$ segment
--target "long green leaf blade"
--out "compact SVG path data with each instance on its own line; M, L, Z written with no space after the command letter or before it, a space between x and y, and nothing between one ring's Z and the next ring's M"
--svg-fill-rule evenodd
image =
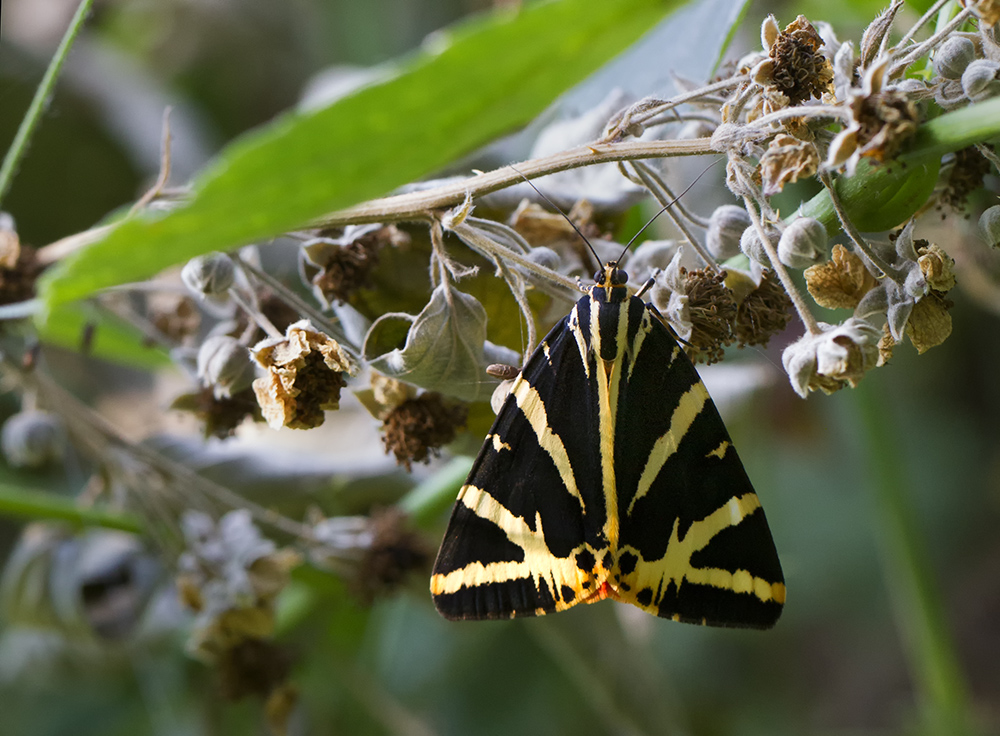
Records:
M401 65L401 73L386 82L363 89L324 109L309 113L291 113L231 144L196 181L193 199L187 206L159 218L144 216L124 221L103 240L75 254L44 275L39 292L47 307L77 299L114 284L146 278L162 269L208 251L228 249L300 227L323 214L385 193L393 188L426 175L536 116L561 92L582 79L649 30L677 0L562 0L531 5L515 13L499 12L461 25L443 36L439 53L422 52Z

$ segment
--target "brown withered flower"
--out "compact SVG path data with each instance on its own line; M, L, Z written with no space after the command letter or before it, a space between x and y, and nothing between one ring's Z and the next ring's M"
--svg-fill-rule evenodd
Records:
M339 409L340 390L345 385L344 374L353 375L357 369L353 360L335 340L312 327L308 320L302 320L289 326L283 338L270 338L259 343L251 349L252 356L266 372L266 376L256 379L252 385L265 419L272 428L286 427L302 429L320 426L324 420L324 411Z
M863 296L876 285L876 279L865 266L861 258L839 243L833 246L831 261L806 268L804 275L808 291L818 305L830 309L844 308L855 309Z
M329 301L346 302L356 291L371 285L371 275L379 263L381 250L388 245L398 246L408 241L410 237L393 225L375 227L357 228L358 237L351 237L345 230L345 236L337 239L319 239L303 246L309 260L319 269L311 279L313 286Z
M735 335L740 346L767 345L771 337L785 329L792 317L792 302L772 270L764 271L759 285L738 302L737 311L734 327Z
M438 454L440 448L453 440L458 430L465 426L468 410L465 405L445 399L440 393L426 392L418 396L404 401L387 414L383 423L383 441L387 452L393 452L398 463L410 471L413 462L429 462L430 457Z
M823 41L820 35L804 16L800 15L778 35L768 49L770 65L765 62L766 68L761 79L765 87L765 95L770 99L772 109L796 105L831 91L834 74L832 65L822 52Z
M707 268L690 271L682 268L681 272L684 277L688 313L692 327L688 342L692 345L684 347L693 361L710 364L722 360L724 347L735 342L734 326L737 316L737 305L732 293L725 283L726 271Z
M969 196L974 192L979 191L984 185L984 177L991 172L991 164L979 151L974 145L954 152L954 161L944 187L938 194L939 203L943 207L947 207L957 213L962 213L967 209Z
M915 303L907 321L905 332L919 354L944 342L951 333L952 329L952 319L949 311L953 304L944 292L932 289L925 296Z
M917 246L917 260L921 271L930 288L935 291L943 293L948 291L955 286L956 282L954 270L954 260L939 246L935 244L926 244ZM919 243L926 243L926 241L915 241Z
M760 160L761 180L765 196L771 196L781 191L785 184L813 176L817 171L820 161L819 153L814 143L785 134L778 134L770 142Z
M216 396L212 386L207 386L196 392L180 396L170 405L172 409L191 413L204 424L204 436L224 439L234 435L237 427L249 417L253 421L263 421L259 403L252 388L246 388L227 397Z
M430 558L430 551L422 537L410 528L407 515L396 507L372 510L369 516L337 516L319 519L313 523L313 534L308 555L314 564L344 577L353 592L366 603L398 586L410 571L423 568Z

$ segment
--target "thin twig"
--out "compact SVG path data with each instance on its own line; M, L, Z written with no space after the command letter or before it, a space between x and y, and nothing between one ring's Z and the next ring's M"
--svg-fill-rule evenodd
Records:
M171 170L171 136L169 118L172 108L168 106L164 110L162 126L161 161L158 178L154 184L131 208L129 214L133 214L140 209L144 207L158 197L168 182Z
M33 134L54 92L57 79L72 46L83 26L94 0L81 0L79 5L40 83L0 167L0 203L7 193L21 159L26 152Z

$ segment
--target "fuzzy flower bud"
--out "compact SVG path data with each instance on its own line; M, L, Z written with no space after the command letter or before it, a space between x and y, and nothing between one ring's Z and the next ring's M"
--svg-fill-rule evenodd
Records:
M245 346L236 339L227 335L215 335L207 338L199 350L197 358L197 375L205 387L212 387L215 398L226 398L249 387L254 377L254 369Z
M975 47L974 43L968 38L959 36L953 36L943 43L936 52L934 58L934 70L942 77L955 80L961 79L966 68L976 58Z
M203 298L222 296L234 283L235 267L229 256L223 253L211 253L196 257L187 262L181 272L181 278L183 282L191 292Z
M979 219L979 228L988 245L993 248L1000 248L1000 205L995 205L985 210Z
M64 453L66 442L65 428L58 416L44 411L31 410L17 413L8 418L0 431L0 447L9 466L20 468L39 468L50 462L59 460Z
M825 259L827 255L828 236L824 226L817 219L806 217L800 217L795 220L782 232L777 249L780 262L791 268L803 269L813 265Z
M706 235L706 246L709 251L716 259L723 261L736 256L740 251L740 242L742 234L751 224L750 218L745 209L736 205L722 205L713 211L710 217L708 229Z
M963 90L968 98L973 101L980 101L1000 94L1000 82L998 78L1000 70L1000 63L986 59L976 59L968 64L961 77Z
M751 226L745 229L742 234L740 240L740 249L750 260L754 261L767 268L771 267L770 261L755 227ZM773 238L777 238L777 232L769 232L769 236Z
M809 392L819 389L828 394L837 391L847 385L856 386L865 372L876 366L879 359L878 343L882 332L862 319L851 318L841 325L831 325L820 322L821 333L816 335L807 334L786 348L782 356L782 361L793 388L802 398L806 398Z

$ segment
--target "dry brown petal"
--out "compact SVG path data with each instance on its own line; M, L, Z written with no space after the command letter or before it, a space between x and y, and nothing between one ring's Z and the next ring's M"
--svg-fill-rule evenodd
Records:
M935 243L918 249L918 263L925 278L931 289L941 292L946 292L955 286L956 281L954 271L954 260Z
M760 161L761 175L764 194L770 196L780 192L785 184L795 182L800 178L809 177L816 173L819 163L819 155L815 145L786 134L778 134L770 143Z
M439 393L427 392L417 397L407 400L390 412L383 424L383 441L387 451L394 454L398 463L410 470L413 462L429 462L430 457L437 454L439 448L453 440L459 428L464 427L469 410L462 404L447 401Z
M879 357L876 366L880 367L887 364L891 360L896 343L893 337L888 322L883 327L883 334L878 343Z
M756 345L766 346L772 336L784 330L792 318L792 302L772 271L766 271L763 276L759 285L739 302L734 326L736 338L741 346Z
M946 298L942 292L932 290L914 305L906 325L906 332L919 354L942 343L952 333L952 319L948 310L952 306L952 302Z
M374 372L373 371L371 379L373 398L382 411L377 415L379 419L384 419L387 414L407 400L416 397L416 389L411 385L393 378Z
M982 20L985 26L992 26L1000 22L1000 0L977 0L971 4L966 0L962 0L962 6L971 7L974 14Z
M289 584L291 571L302 563L302 556L290 548L284 548L259 558L252 563L247 570L248 576L254 593L259 603L269 603Z
M853 309L857 306L863 296L876 285L876 280L865 267L861 258L840 244L833 246L831 261L807 268L804 273L808 291L818 305L830 309L844 308Z
M548 247L568 240L576 243L579 239L573 224L589 239L601 236L600 228L593 222L594 212L593 204L586 200L578 200L566 216L550 212L541 206L526 199L522 201L511 215L508 223L534 247Z
M290 326L284 339L265 340L253 348L252 353L256 361L267 370L267 375L254 381L253 387L264 417L272 427L309 428L321 425L324 420L323 411L339 409L340 390L345 384L343 374L353 374L356 370L353 361L335 340L311 328L307 321L301 321Z

